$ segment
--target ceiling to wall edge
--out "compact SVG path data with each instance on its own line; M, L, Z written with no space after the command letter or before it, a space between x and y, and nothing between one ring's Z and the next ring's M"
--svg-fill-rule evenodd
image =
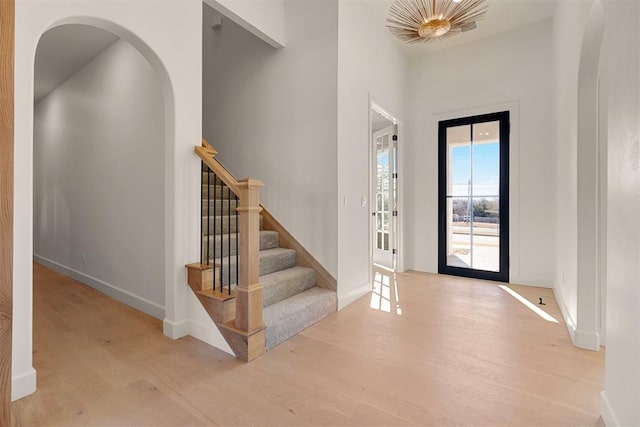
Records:
M42 35L37 48L34 69L34 105L39 102L119 40L119 37L105 30L86 25L76 24L68 24L50 29Z

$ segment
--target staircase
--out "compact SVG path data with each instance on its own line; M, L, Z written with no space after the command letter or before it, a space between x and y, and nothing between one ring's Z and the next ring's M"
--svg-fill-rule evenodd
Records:
M261 206L257 209L257 236L253 236L257 247L257 263L258 284L253 285L254 292L261 284L262 298L257 297L245 307L237 299L239 278L241 284L243 279L242 250L244 234L243 222L236 212L242 213L241 203L237 193L236 182L227 182L234 178L225 170L214 171L202 172L202 262L188 265L188 283L206 310L217 325L238 357L245 360L251 360L337 310L337 298L335 290L335 281L325 269ZM243 331L235 317L238 312L251 315L260 311L258 305L262 305L262 324L257 320L252 331ZM206 144L204 148L197 147L196 152L202 157L206 153L217 163L206 162L205 170L212 166L218 167L214 150Z

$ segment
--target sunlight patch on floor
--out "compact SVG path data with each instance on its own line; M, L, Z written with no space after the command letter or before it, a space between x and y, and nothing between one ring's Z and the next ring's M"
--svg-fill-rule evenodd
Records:
M499 285L499 287L517 300L535 313L539 316L545 320L550 322L559 323L555 318L544 311L535 305L518 293L512 289L507 286L503 285Z
M394 312L398 315L402 315L402 309L399 302L399 293L395 273L391 272L388 275L382 272L376 271L374 273L374 279L371 297L370 308L389 313Z

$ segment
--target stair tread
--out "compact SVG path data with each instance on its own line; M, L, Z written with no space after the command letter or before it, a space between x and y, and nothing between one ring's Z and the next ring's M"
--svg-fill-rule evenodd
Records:
M264 294L263 301L265 307L279 302L285 299L305 291L316 286L316 273L314 269L299 266L295 266L290 268L271 273L266 275L260 276L260 282L264 287Z
M289 276L293 274L307 272L314 272L315 270L306 267L296 266L288 269L283 270L276 272L267 274L260 277L261 282L264 286L268 286L275 285L281 281L283 277Z
M329 315L337 310L337 296L334 291L323 289L316 286L304 292L298 294L279 302L263 308L263 317L266 328L266 349L268 350Z
M291 249L288 249L280 247L274 247L276 248L265 249L259 251L259 258L283 255L286 254L295 254L295 250ZM230 257L235 263L235 255L231 256L231 257L226 256L222 257L223 258L218 257L212 260L213 262L217 263L221 263L221 265L226 265L226 261L228 261Z
M292 273L300 273L305 274L309 272L313 273L315 276L315 270L304 267L296 266L291 268L260 276L259 277L259 282L266 288L274 286L278 286L281 282L283 278ZM235 291L237 286L234 282L231 286L232 295L235 296ZM225 284L223 294L227 294L227 287ZM204 293L211 292L212 291L208 291ZM315 284L312 286L316 286Z
M279 233L275 231L265 230L259 230L259 234L265 236L274 236L278 235L279 237ZM233 235L237 234L234 232L230 232L232 233L212 234L210 235L212 239L215 236L224 236ZM207 239L207 235L205 233L202 237L204 241L205 240Z

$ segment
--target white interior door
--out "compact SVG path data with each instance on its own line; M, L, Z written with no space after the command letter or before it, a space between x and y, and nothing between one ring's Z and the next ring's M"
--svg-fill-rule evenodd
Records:
M373 251L373 262L394 269L396 215L396 199L397 191L395 183L396 169L396 144L394 140L394 126L390 126L373 133L372 143L373 163L372 197L373 217L372 233Z

